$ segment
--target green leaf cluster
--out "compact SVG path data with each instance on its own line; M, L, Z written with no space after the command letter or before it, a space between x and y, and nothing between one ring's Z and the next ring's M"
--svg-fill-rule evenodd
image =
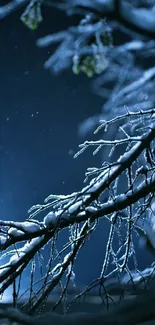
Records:
M88 44L92 50L92 54L90 55L77 55L73 56L73 63L72 70L74 74L79 74L80 72L84 73L87 77L92 77L96 74L100 74L106 69L108 64L108 60L106 58L104 51L104 46L110 46L112 43L112 38L110 33L106 31L105 32L100 34L99 39L95 35L88 40Z
M73 64L72 69L73 73L78 74L81 72L83 72L86 76L91 78L92 77L96 74L100 74L106 69L107 65L107 61L104 55L102 54L97 54L95 55L79 57L81 56L75 56L73 59Z
M25 25L32 30L36 30L38 27L39 23L43 20L41 12L41 0L34 0L30 2L30 3L27 7L24 12L21 16L20 18Z

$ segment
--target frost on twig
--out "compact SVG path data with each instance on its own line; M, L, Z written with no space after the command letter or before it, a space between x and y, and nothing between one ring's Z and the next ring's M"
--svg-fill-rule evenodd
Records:
M86 171L86 184L80 191L67 195L49 195L44 204L37 204L29 210L29 218L24 222L0 221L0 238L2 257L8 261L0 266L0 294L4 293L7 288L12 285L14 289L13 298L14 307L24 294L20 292L20 282L25 269L31 264L30 281L29 293L29 297L24 306L32 312L47 301L49 294L61 283L60 297L57 302L56 307L63 302L64 308L68 309L67 292L69 284L75 281L74 263L79 251L100 223L100 218L105 218L109 224L109 235L102 267L99 277L95 280L79 295L73 301L95 288L97 288L102 301L109 299L107 280L117 274L122 287L121 277L125 275L129 277L129 282L134 283L134 275L130 271L129 265L132 261L136 273L140 275L136 258L135 246L133 234L142 231L151 239L153 235L141 220L149 218L154 200L155 182L155 154L154 149L155 127L155 113L153 109L149 111L129 112L125 114L103 122L102 128L106 135L107 128L121 120L122 124L120 131L122 136L121 140L110 141L102 139L98 141L88 141L81 146L82 150L92 146L97 148L96 153L101 147L110 146L111 156L118 147L125 146L124 154L112 163L107 161L99 168L91 168ZM57 241L62 229L68 229L68 241L57 251ZM50 247L49 259L45 268L43 264L43 255L42 251L45 246ZM39 264L42 270L40 279L36 280L35 270ZM42 222L36 219L38 214L45 212L49 210L45 215ZM126 190L121 192L119 184L123 180ZM95 132L100 132L101 126ZM114 245L114 240L119 243ZM134 137L132 129L134 125ZM147 277L141 275L143 279Z
M155 28L154 9L153 4L149 4L145 2L117 1L99 1L66 1L63 2L59 1L55 2L51 1L49 4L63 10L70 14L79 13L83 16L78 25L59 32L55 34L48 35L38 40L37 45L41 47L46 47L57 43L57 48L45 63L45 68L50 69L52 73L57 74L66 69L71 68L74 74L83 73L89 77L95 77L92 85L94 92L103 98L103 104L101 113L90 118L82 123L79 129L79 134L84 135L92 131L93 127L98 125L99 119L110 119L118 114L124 114L127 108L131 111L149 110L154 108L155 98L154 92L155 84L155 71L153 59L155 52ZM120 32L117 37L121 40L118 45L115 41L114 35L118 33L118 28ZM129 35L130 40L124 41L124 35ZM116 127L111 134L111 140L116 131ZM106 150L104 160L107 154Z
M12 0L10 3L0 8L0 19L4 17L23 4L29 4L20 19L31 29L35 29L42 20L41 5L46 4L65 10L69 14L80 13L80 20L78 24L56 34L43 37L36 43L41 47L50 46L58 42L58 48L45 63L45 67L49 69L56 74L70 67L75 74L83 73L89 77L99 76L93 82L94 91L103 97L103 106L101 114L88 120L87 129L96 127L95 134L100 135L99 139L88 140L81 144L75 158L88 149L93 151L94 156L100 151L104 152L103 164L99 168L93 167L87 169L84 186L80 191L66 195L49 195L42 204L37 204L29 209L29 217L23 222L6 221L0 220L0 247L1 251L0 282L0 292L2 296L8 288L12 287L13 306L16 307L21 300L26 298L22 307L33 313L38 308L43 308L51 292L59 289L59 294L54 310L62 303L65 313L72 303L84 296L92 290L97 290L102 303L107 303L114 300L110 294L110 280L117 276L119 286L121 293L130 288L140 285L146 287L154 274L154 264L148 271L139 271L135 248L135 236L142 235L154 250L155 246L154 235L154 212L153 208L155 187L155 95L155 69L151 59L155 52L155 25L153 5L142 5L140 1L100 1L80 0L70 1ZM102 227L101 219L105 218L108 224L109 232L106 248L102 247L103 255L103 260L100 273L84 290L76 295L72 300L68 302L68 290L71 284L75 288L76 273L75 268L75 262L81 249L98 226ZM112 37L120 27L125 34L131 35L129 41L116 44ZM29 270L29 285L26 291L22 292L22 284L25 270ZM66 242L58 246L58 240L64 228L68 234ZM145 69L141 63L137 67L136 60L140 58L145 62L150 62L150 66ZM48 260L44 256L44 249L48 251ZM37 220L42 213L42 221ZM132 264L133 271L129 270ZM137 34L139 38L133 39ZM36 271L39 270L40 277Z

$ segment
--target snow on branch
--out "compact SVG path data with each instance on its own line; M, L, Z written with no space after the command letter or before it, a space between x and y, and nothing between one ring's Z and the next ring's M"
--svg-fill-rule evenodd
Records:
M154 21L155 13L153 7L149 8L134 8L133 4L129 1L119 0L105 0L107 1L96 0L92 2L91 0L77 0L73 1L67 0L62 3L61 1L52 3L50 5L54 5L59 8L65 10L70 14L83 13L91 12L100 17L106 17L112 19L130 29L138 32L144 35L150 36L155 38L155 19Z
M32 313L45 304L50 294L60 286L58 298L54 310L62 303L65 311L69 310L70 304L91 290L98 288L98 292L102 303L109 300L109 280L117 275L120 285L129 288L130 284L138 286L148 282L155 274L153 264L148 272L140 272L137 263L134 238L134 233L144 236L154 251L155 220L154 216L155 190L155 73L153 58L155 54L155 13L153 5L137 0L133 1L113 0L108 1L74 0L57 1L35 0L30 1L22 0L12 0L6 5L0 7L0 20L24 4L28 4L20 19L33 31L42 20L41 6L47 4L65 10L68 14L80 13L80 20L78 25L52 35L48 35L38 40L37 45L41 47L50 46L57 43L57 49L45 63L45 67L57 73L71 67L75 74L83 73L89 77L98 75L93 84L94 91L104 99L101 115L90 118L86 129L96 127L95 134L103 131L99 140L88 140L79 145L79 150L75 156L76 158L87 149L95 148L93 155L97 154L100 150L104 151L104 161L100 168L88 168L85 174L85 185L80 191L66 195L49 195L42 204L36 204L29 209L29 217L23 222L6 221L0 220L0 248L1 252L0 279L0 293L2 297L8 287L12 287L13 304L14 308L23 297L27 299L23 307ZM102 227L101 218L109 224L109 234L106 247L101 249L105 252L99 276L71 301L67 302L67 293L70 285L75 285L75 261L81 248L89 239L98 226ZM126 43L116 44L113 38L119 27L124 34L131 36ZM30 276L29 287L24 293L21 289L25 270L29 270ZM68 239L64 245L58 245L58 241L63 229L68 232ZM145 62L147 69L141 64L137 65L136 60L140 58ZM48 262L44 258L44 250L48 250ZM37 220L39 214L43 214L42 222ZM129 264L134 265L134 272L130 271ZM40 279L36 274L40 269Z
M127 114L102 123L106 133L107 127L116 123L118 119L124 119L123 125L120 130L122 137L125 141L107 141L101 140L98 142L94 141L94 145L110 146L116 150L118 146L126 145L126 150L116 161L112 163L105 162L101 168L88 169L86 173L86 179L93 177L85 187L81 191L73 193L69 195L49 195L44 204L37 204L30 209L30 217L24 222L0 221L0 238L1 258L8 261L0 266L0 294L3 294L8 287L12 285L20 285L21 278L24 271L31 262L32 265L30 280L30 295L28 301L24 306L32 312L46 301L51 291L56 288L62 279L66 276L65 284L63 285L62 292L58 300L55 308L63 301L66 294L69 283L74 280L75 276L74 271L74 263L80 249L95 230L99 222L100 218L106 218L110 225L109 236L103 265L100 276L92 287L98 285L103 288L106 296L105 284L103 280L116 273L121 274L128 274L128 265L129 261L136 258L132 233L143 226L138 222L150 208L154 199L155 183L155 166L154 147L155 131L154 110L149 111L129 112ZM51 244L51 251L44 275L39 281L35 282L35 266L37 263L37 255L45 246ZM69 240L58 253L56 246L58 236L64 228L69 229ZM121 193L117 185L126 174L125 186L126 190ZM43 221L39 221L34 219L37 215L47 209L51 211L44 216ZM119 249L114 249L113 244L114 235L121 239ZM20 292L15 291L14 296L14 306L15 306ZM108 271L109 259L112 259L113 271ZM135 136L132 138L132 127L134 123L136 126ZM93 142L84 143L82 149L92 145ZM121 232L122 227L126 230L124 236ZM135 271L139 272L135 262ZM153 236L154 232L152 234L148 232L149 236ZM128 134L125 132L128 126ZM36 286L37 290L33 291ZM101 298L105 300L105 296Z
M155 83L155 77L153 59L155 52L155 28L154 24L155 20L155 13L153 5L139 1L102 1L98 0L94 1L80 1L82 0L70 1L48 1L49 5L54 6L65 11L71 15L80 13L83 17L76 26L69 27L68 29L52 35L48 35L38 40L36 44L40 47L50 46L57 43L57 48L44 64L45 68L50 69L52 73L57 74L71 67L74 74L84 73L89 78L97 76L93 81L93 91L104 99L101 114L93 116L82 123L79 129L79 134L83 136L92 131L93 127L98 125L99 119L110 119L119 114L124 114L127 106L130 111L148 110L154 109L155 97L154 93ZM117 130L114 129L110 139L109 134L108 135L110 141ZM118 45L115 41L115 36L117 40L117 33L120 40ZM128 41L124 42L124 35L129 37ZM144 70L144 65L148 67L148 61L151 65Z
M12 12L16 10L22 6L23 6L29 2L29 0L13 0L11 1L7 4L3 6L0 6L0 20L4 18L8 15L12 13Z

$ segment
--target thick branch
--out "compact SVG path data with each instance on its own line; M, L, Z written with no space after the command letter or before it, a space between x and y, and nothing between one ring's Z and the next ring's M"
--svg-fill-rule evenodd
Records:
M118 1L112 0L104 1L98 0L94 1L90 0L78 0L72 1L68 0L65 4L60 2L59 3L55 2L50 4L62 9L66 10L72 13L79 13L83 11L85 12L91 12L101 17L105 17L115 21L121 24L130 30L132 30L139 33L143 36L147 36L155 39L155 15L154 11L149 9L144 8L133 8L133 6L125 1Z
M14 0L10 2L7 5L3 6L0 7L0 20L4 18L14 11L18 9L22 6L28 3L28 0Z
M133 191L129 191L126 195L117 196L115 202L110 201L102 205L102 209L99 211L95 210L95 213L89 213L87 207L93 203L112 183L115 180L128 168L131 166L145 149L148 148L151 142L155 137L155 126L150 127L150 131L142 136L140 141L137 142L128 152L123 154L118 160L116 166L114 166L108 171L100 174L98 178L94 180L79 193L80 200L71 201L71 203L67 206L62 207L58 214L56 218L56 224L51 225L51 228L45 227L33 233L28 231L25 233L13 236L5 241L4 243L1 243L1 250L3 250L10 246L14 243L34 238L45 234L45 238L43 241L47 238L47 242L53 236L55 227L62 229L76 222L78 223L84 221L90 217L97 218L107 214L113 213L115 211L121 210L149 194L149 192L154 191L155 182L154 178L148 179L148 183L142 183L138 188ZM4 225L4 221L0 221L0 225ZM20 228L18 223L18 228L22 229L22 222ZM85 208L88 211L85 214ZM16 228L16 222L13 227ZM10 225L10 223L6 222L6 224ZM10 226L13 226L12 222ZM41 243L41 247L43 246Z
M92 218L92 220L99 218L112 213L116 211L120 211L139 201L141 199L148 195L150 193L155 191L155 175L153 178L147 179L147 183L145 180L137 189L131 190L126 194L122 194L117 196L114 201L112 200L109 201L101 205L100 204L100 209L96 210L96 212L94 208L94 212L89 211L89 207L85 211L78 215L76 219L80 222L80 216L81 214L81 221L85 221L85 219Z

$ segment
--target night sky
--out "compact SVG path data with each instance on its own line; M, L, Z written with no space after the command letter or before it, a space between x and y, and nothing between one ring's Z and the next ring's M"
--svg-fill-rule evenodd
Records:
M93 157L90 151L73 160L73 155L78 149L78 144L85 140L78 137L78 126L84 119L101 111L102 100L92 93L90 80L83 76L74 76L72 71L67 71L58 76L54 76L42 66L54 48L46 49L37 48L36 43L37 39L48 34L64 29L69 25L79 22L79 17L66 17L63 12L47 8L43 13L44 20L37 31L33 32L27 29L20 20L20 16L24 9L14 13L0 22L0 39L1 43L0 58L0 219L24 221L28 216L27 211L33 204L42 203L49 194L68 194L81 189L83 185L84 173L87 167L100 166L100 156ZM81 253L77 270L77 281L84 283L98 275L104 256L102 249L107 237L107 228L100 228L89 242L89 250L86 246ZM86 258L85 252L90 253L90 260ZM92 262L94 257L97 263ZM149 255L147 262L151 261ZM143 258L142 267L145 264Z

